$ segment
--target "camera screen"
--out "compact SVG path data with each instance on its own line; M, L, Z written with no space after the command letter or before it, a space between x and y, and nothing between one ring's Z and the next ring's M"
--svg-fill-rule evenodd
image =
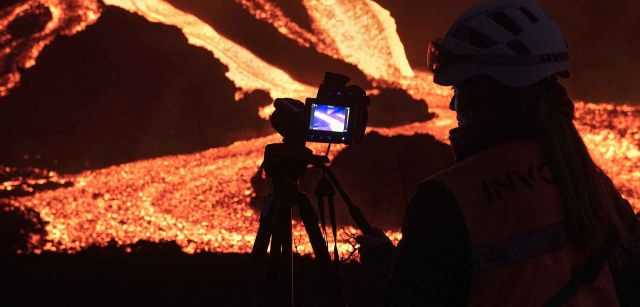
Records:
M343 106L325 105L312 104L311 107L310 129L316 131L345 132L348 130L348 120L350 109L351 108Z

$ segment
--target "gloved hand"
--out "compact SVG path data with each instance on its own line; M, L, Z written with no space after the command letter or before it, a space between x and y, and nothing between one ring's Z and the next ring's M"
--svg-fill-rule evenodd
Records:
M363 266L363 269L367 271L374 271L378 273L386 275L389 271L391 264L393 253L395 247L389 238L381 230L374 227L370 233L356 237L356 242L361 245L358 250L360 257L360 261Z
M390 239L379 229L373 228L370 233L356 237L356 241L360 246L358 251L360 255L360 260L362 267L361 281L368 294L366 298L366 302L362 302L364 306L371 306L373 307L382 306L387 287L388 279L391 267L393 253L395 248Z

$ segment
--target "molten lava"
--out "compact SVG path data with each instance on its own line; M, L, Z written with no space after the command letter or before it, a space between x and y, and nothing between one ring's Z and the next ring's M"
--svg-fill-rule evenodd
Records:
M246 93L255 90L263 90L270 93L272 97L283 97L287 96L301 98L310 96L315 93L315 89L310 86L301 83L295 80L284 71L264 61L245 48L228 39L221 35L210 26L196 17L182 11L161 0L104 0L106 4L120 7L134 13L141 15L151 21L176 26L182 30L190 44L204 48L212 52L214 56L229 68L226 76L235 83L237 87ZM238 97L242 96L241 92Z
M389 12L373 1L369 0L358 0L354 1L346 0L333 1L305 0L303 2L311 18L313 28L324 41L332 43L337 48L339 58L355 65L366 74L375 80L392 81L397 80L401 77L414 76L405 54L404 48L396 31L395 22Z
M263 20L273 25L280 33L293 40L303 47L312 47L312 46L322 53L329 55L334 55L338 53L334 46L329 45L314 34L306 30L288 18L282 11L279 6L266 0L234 0L239 3L256 18L260 20Z
M258 226L258 215L247 205L255 193L250 182L261 162L263 149L266 144L281 141L276 135L238 142L228 146L191 154L165 157L135 162L69 176L50 175L53 181L72 182L73 186L7 200L11 205L34 208L47 223L48 242L42 249L70 253L95 244L104 245L113 240L120 244L131 244L139 240L160 241L176 241L186 251L249 252ZM371 0L336 1L302 0L312 20L313 33L302 28L287 18L278 7L267 0L235 0L257 18L270 22L284 35L304 46L311 46L320 52L356 65L366 74L377 87L393 86L402 88L414 97L428 100L430 110L438 114L434 120L391 128L370 128L384 135L430 134L444 142L448 142L448 130L456 125L455 114L447 109L451 90L432 85L430 74L412 69L409 65L390 13ZM190 43L211 51L213 56L229 67L227 77L236 84L240 95L258 89L267 91L274 97L302 98L314 95L315 88L292 79L290 75L220 34L205 22L160 0L105 0L106 4L120 7L144 17L150 21L173 25L181 29ZM12 63L11 67L3 66L0 95L5 94L18 80L17 70L31 65L42 48L58 34L69 35L81 30L96 19L100 13L99 5L91 1L34 1L20 3L3 10L0 19L0 42L10 42L1 50L2 63ZM606 172L611 176L622 193L638 209L640 205L640 106L577 102L577 124L591 152ZM5 31L6 25L38 4L44 4L51 12L52 18L42 31L17 40ZM302 226L295 222L294 237L300 253L310 252ZM22 184L20 180L2 184L1 189L11 189ZM392 229L387 232L396 242L400 237L399 231ZM341 241L340 249L346 253L352 246ZM268 108L260 111L264 117L271 112ZM338 146L331 154L335 156L343 147ZM313 145L312 149L319 151L321 147ZM351 227L344 232L356 232Z

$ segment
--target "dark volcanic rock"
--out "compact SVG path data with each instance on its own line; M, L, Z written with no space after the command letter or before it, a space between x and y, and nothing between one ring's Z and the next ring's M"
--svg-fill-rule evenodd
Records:
M403 90L395 89L384 89L377 95L370 96L371 100L371 104L369 108L369 118L368 125L374 127L390 127L417 122L421 122L429 120L433 118L436 114L429 113L427 103L423 100L415 100Z
M45 228L47 223L42 220L39 213L31 208L23 209L4 203L0 203L0 255L6 255L15 253L17 251L29 251L35 249L40 248L44 245L45 239L47 233Z
M31 10L27 11L27 13L17 17L7 26L7 32L15 39L25 37L42 31L45 27L52 17L51 12L48 7L40 4Z
M107 7L96 24L72 37L60 37L42 52L35 67L23 73L22 84L0 102L0 164L41 166L66 171L96 168L143 158L190 152L227 144L240 139L261 135L272 131L267 122L257 116L258 107L271 103L266 93L255 93L238 102L234 101L235 85L224 76L227 69L206 50L188 45L185 37L177 28L147 22L144 18L114 7ZM24 159L39 156L38 160Z
M312 27L310 18L304 5L302 1L280 0L274 0L273 2L277 4L281 9L286 16L298 25L303 28L311 32L313 28Z
M453 164L454 158L449 146L438 141L428 135L399 136L389 137L382 136L376 133L368 133L362 144L351 146L342 151L332 162L331 168L355 204L360 207L371 223L383 227L399 227L403 219L406 205L414 193L417 186L425 178ZM259 209L263 203L263 197L269 193L271 189L270 182L259 173L251 180L257 195L252 202L252 207ZM315 199L314 192L316 184L321 176L318 170L311 170L301 179L301 190ZM346 206L336 193L336 207L338 224L352 224L351 217L347 214Z

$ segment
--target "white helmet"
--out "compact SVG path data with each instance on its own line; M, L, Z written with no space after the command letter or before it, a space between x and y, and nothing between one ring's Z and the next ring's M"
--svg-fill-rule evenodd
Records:
M568 77L569 65L569 55L566 41L556 23L535 0L499 0L482 3L472 8L456 20L443 39L435 39L428 48L428 67L434 74L434 83L447 86L452 85L477 75L488 75L512 87L522 87L530 85L554 74Z

